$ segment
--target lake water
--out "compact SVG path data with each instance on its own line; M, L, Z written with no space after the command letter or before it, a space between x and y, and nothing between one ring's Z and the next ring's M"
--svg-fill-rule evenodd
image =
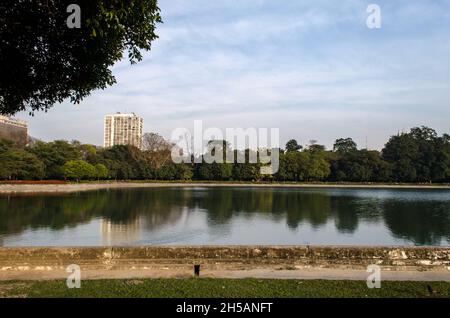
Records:
M74 193L70 194L0 195L0 246L90 246L113 245L175 245L265 244L288 245L304 244L351 245L423 245L450 246L450 190L418 190L309 188L207 188L194 187L190 188L149 188L106 190Z

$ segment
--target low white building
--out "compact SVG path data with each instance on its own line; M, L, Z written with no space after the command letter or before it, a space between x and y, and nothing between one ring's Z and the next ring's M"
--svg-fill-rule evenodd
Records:
M26 121L12 118L0 115L0 139L10 140L24 147L28 142L28 125Z

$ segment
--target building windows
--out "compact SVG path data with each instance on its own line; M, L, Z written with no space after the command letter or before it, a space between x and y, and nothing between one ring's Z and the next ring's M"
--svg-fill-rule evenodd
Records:
M143 119L134 114L122 114L118 113L114 115L109 115L105 117L105 126L104 147L110 147L116 145L132 145L141 148L142 144L142 131Z

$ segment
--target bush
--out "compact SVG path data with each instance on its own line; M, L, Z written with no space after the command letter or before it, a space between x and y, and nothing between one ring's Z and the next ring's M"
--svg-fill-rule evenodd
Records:
M82 160L72 160L67 162L62 166L61 170L62 174L66 179L79 181L80 180L88 180L97 177L97 172L96 167Z
M109 172L105 165L101 164L96 164L95 166L96 174L96 178L99 179L106 179L108 176Z

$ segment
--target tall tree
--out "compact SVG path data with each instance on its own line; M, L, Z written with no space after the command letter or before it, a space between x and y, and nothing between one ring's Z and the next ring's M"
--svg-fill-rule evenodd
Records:
M298 142L294 139L292 139L287 142L285 147L286 152L296 152L302 149L302 146L298 144Z
M102 164L97 164L93 167L95 167L95 172L96 170L95 177L98 179L106 179L108 176L109 171L108 170L106 166Z
M370 151L363 149L364 150L359 150L342 153L339 153L338 157L331 160L331 174L330 179L334 181L368 182L385 182L389 181L390 175L390 165L382 159L380 153L377 151Z
M38 158L44 162L45 166L45 174L46 178L62 178L63 176L60 169L67 161L73 160L77 160L81 159L81 153L74 145L67 142L63 140L58 140L51 142L47 143L43 142L37 142L32 146L28 148L29 152L35 154Z
M147 162L154 170L158 170L164 165L168 163L171 159L171 150L173 145L163 137L161 135L154 133L145 133L143 136L143 153L145 158Z
M108 169L111 178L124 180L129 179L151 179L153 176L153 171L147 162L144 154L136 147L127 145L117 145L99 152L99 163L104 164Z
M159 151L169 150L172 148L172 144L159 134L150 132L151 133L145 133L142 138L142 149L145 151L150 151L154 152Z
M43 162L34 155L22 149L10 149L0 153L0 179L22 179L26 180L35 179L42 179L44 176L44 166Z
M351 139L353 138L341 138L336 140L333 146L333 151L340 153L345 153L352 152L357 150L357 144Z
M424 126L412 128L409 133L403 133L396 136L392 136L386 144L382 152L384 159L392 164L392 169L394 181L409 182L431 182L442 181L447 178L450 165L450 155L448 151L448 143L446 135L439 137L433 129Z
M19 111L27 110L31 112L38 110L47 110L55 104L67 99L74 103L78 103L95 89L104 89L116 81L109 68L116 62L122 59L124 52L128 52L128 58L131 63L135 63L143 59L140 50L150 50L151 44L157 37L155 31L157 23L162 22L156 0L40 0L10 1L0 7L0 85L0 114L13 114ZM80 27L72 23L80 17ZM79 5L79 10L73 7L67 8L71 4Z

